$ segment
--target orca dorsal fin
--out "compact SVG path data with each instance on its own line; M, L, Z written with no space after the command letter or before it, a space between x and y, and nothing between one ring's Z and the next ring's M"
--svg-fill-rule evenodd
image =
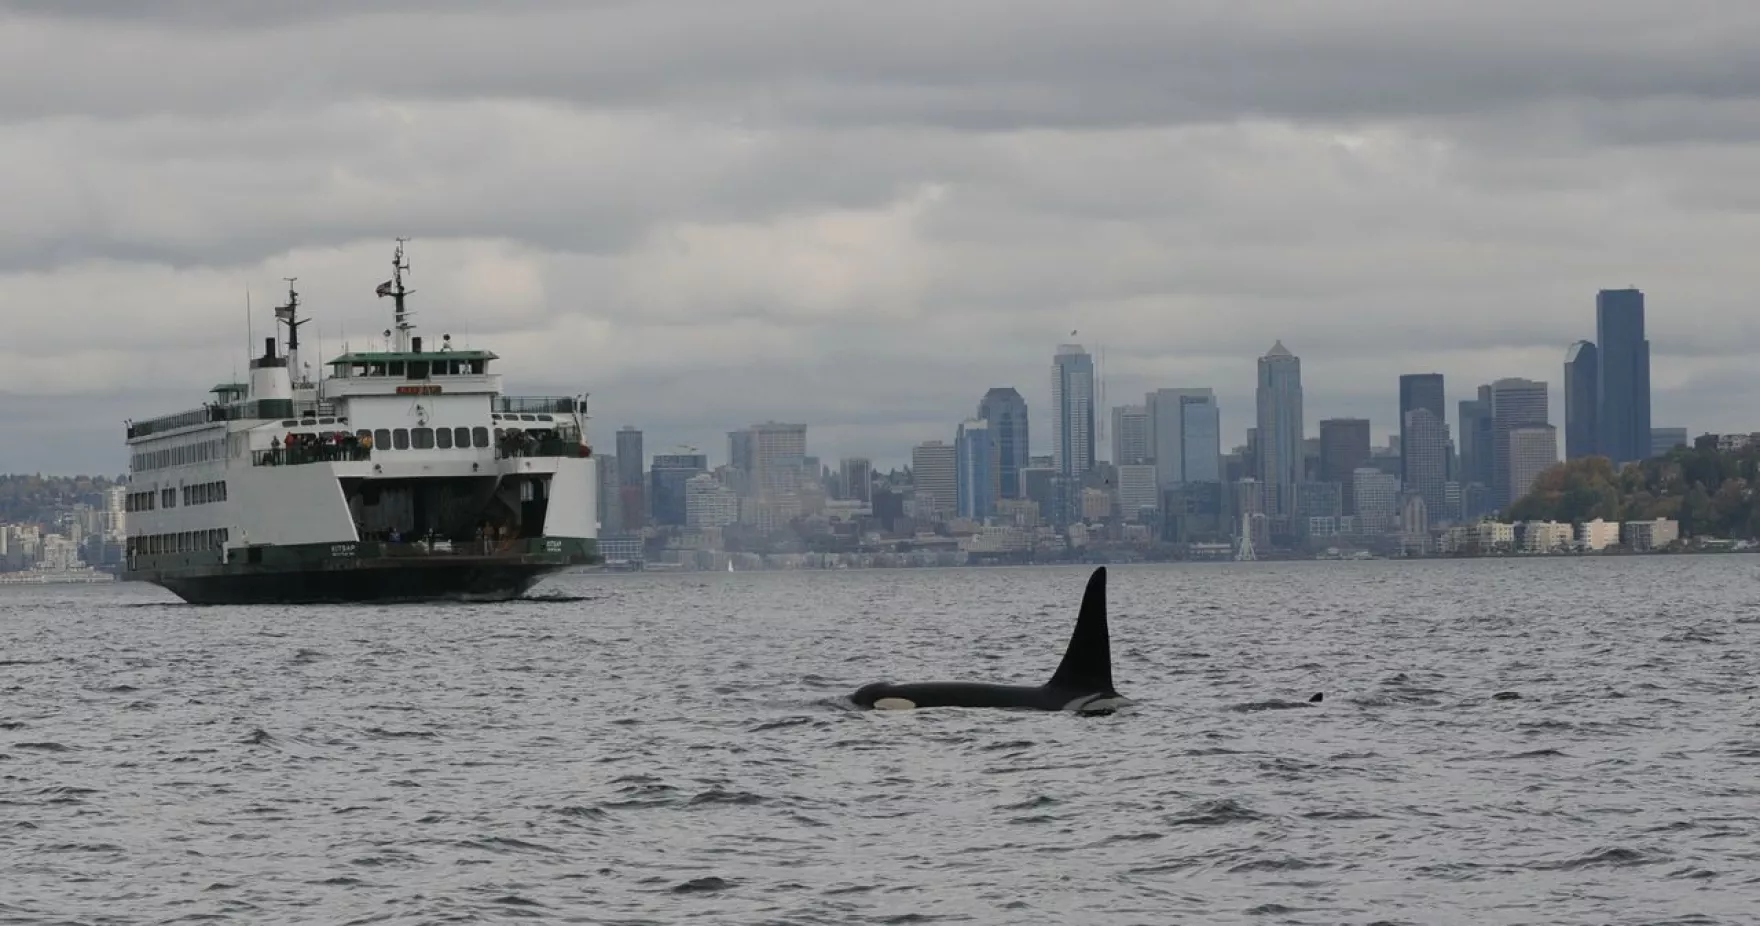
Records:
M1115 694L1112 680L1106 602L1106 568L1102 566L1095 570L1088 581L1075 627L1060 665L1048 684L1052 687L1076 691Z

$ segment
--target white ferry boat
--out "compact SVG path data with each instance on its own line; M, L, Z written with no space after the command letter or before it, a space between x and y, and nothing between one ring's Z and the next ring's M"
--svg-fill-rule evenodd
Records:
M447 333L437 350L426 349L408 319L404 273L409 269L399 239L391 277L376 293L394 298L395 350L345 353L329 362L320 383L299 375L299 297L290 284L288 303L274 311L286 331L286 353L278 354L274 335L250 364L249 382L221 384L202 408L126 425L130 458L125 579L152 582L193 603L288 603L505 599L520 596L549 573L603 562L597 546L597 464L586 438L586 396L506 397L490 351L453 349Z

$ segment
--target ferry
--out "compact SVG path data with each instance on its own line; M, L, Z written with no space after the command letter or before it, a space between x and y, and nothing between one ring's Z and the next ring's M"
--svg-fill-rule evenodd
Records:
M390 280L376 287L378 297L392 297L394 328L384 331L386 351L345 352L324 364L328 371L317 383L299 371L300 298L289 279L288 303L275 309L275 323L285 327L285 353L278 350L279 329L249 363L249 382L217 384L201 408L125 425L130 464L124 580L149 582L195 604L320 603L511 599L556 572L603 564L597 541L597 461L587 440L587 396L506 396L492 351L454 348L445 333L436 349L414 333L406 301L404 239L397 240Z

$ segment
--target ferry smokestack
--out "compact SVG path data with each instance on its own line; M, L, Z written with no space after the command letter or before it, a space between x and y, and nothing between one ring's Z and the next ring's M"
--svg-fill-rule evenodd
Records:
M273 359L275 356L275 338L271 336L265 339L265 350L264 357L267 359Z
M422 339L420 336L412 337L413 352L418 353L422 352Z

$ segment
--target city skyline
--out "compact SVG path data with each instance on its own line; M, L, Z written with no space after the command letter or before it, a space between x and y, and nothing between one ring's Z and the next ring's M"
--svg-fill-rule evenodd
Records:
M1378 445L1401 425L1387 385L1405 372L1443 373L1454 403L1476 385L1516 376L1553 382L1551 420L1562 424L1561 354L1572 341L1595 338L1594 293L1641 286L1647 298L1653 423L1716 432L1749 428L1760 330L1746 324L1746 248L1760 222L1739 196L1760 144L1741 117L1760 101L1747 11L1733 4L1598 4L1589 30L1580 5L1411 4L1288 9L1245 4L1021 2L963 17L915 0L804 18L799 3L425 5L403 3L151 4L96 1L14 4L0 37L9 210L0 220L0 469L120 473L120 422L193 409L234 373L296 276L310 359L374 345L391 319L374 295L393 236L406 236L419 333L497 352L511 393L592 395L596 441L607 447L624 422L645 428L648 454L686 443L720 456L725 429L768 418L811 424L816 454L895 465L993 386L1013 386L1028 400L1033 444L1051 446L1047 346L1078 340L1095 356L1112 407L1160 388L1214 388L1225 446L1256 420L1251 361L1277 339L1303 358L1304 433L1325 417L1370 418ZM297 83L238 61L311 61L324 65ZM397 56L361 36L398 36Z
M1085 439L1092 461L1116 463L1118 412L1123 408L1143 415L1143 439L1153 441L1154 429L1148 406L1156 392L1204 394L1207 399L1221 451L1226 453L1246 445L1248 429L1258 426L1257 389L1244 412L1230 409L1221 398L1225 391L1212 387L1153 387L1136 402L1112 401L1102 407L1098 396L1104 381L1096 378L1083 383L1082 392L1092 404ZM624 443L634 440L633 449L640 449L646 439L649 449L643 453L643 470L655 455L703 452L712 465L737 462L738 451L714 452L750 424L770 417L760 414L745 425L720 424L714 436L692 435L677 440L626 419L612 426L598 413L589 435L601 454L617 462L608 478L640 495L650 489L629 467ZM1029 383L1021 386L987 386L975 401L980 419L989 407L1007 408L1010 421L1014 421L1021 406L1026 407L1025 421L996 432L998 466L997 485L1006 488L1007 461L1002 456L1004 441L1023 466L1026 457L1055 455L1055 449L1042 435L1055 435L1056 421L1047 395L1034 402ZM869 442L862 445L874 448L865 453L844 453L826 449L825 424L805 422L814 435L803 453L830 461L851 457L866 459L880 472L909 465L912 446L924 440L944 440L950 447L956 443L960 416L951 408L947 418L919 431L920 439L898 446ZM1546 421L1558 428L1559 460L1566 460L1570 413L1569 387L1571 360L1585 344L1593 357L1595 344L1582 340L1566 345L1566 361L1559 377L1505 377L1546 383ZM1371 446L1380 448L1399 441L1403 424L1399 410L1408 400L1408 382L1434 380L1438 390L1448 377L1437 373L1397 373L1381 404L1393 407L1392 415L1363 417L1370 422ZM1303 399L1302 437L1309 440L1319 437L1323 421L1359 416L1333 413L1331 408L1316 409ZM1458 414L1446 414L1443 423L1448 443L1464 461L1470 453L1457 429L1461 420ZM1295 357L1301 393L1307 394L1308 358L1287 349L1279 338L1273 349ZM1081 353L1084 374L1094 377L1093 354L1082 345L1065 343L1057 350ZM127 474L125 465L112 472L101 469L79 470L86 473ZM0 447L0 471L27 471L5 466L5 448ZM1718 430L1689 424L1688 435ZM1669 419L1667 424L1654 424L1655 428L1680 427L1678 419ZM1022 434L1029 439L1024 449L1013 442ZM1232 436L1228 426L1231 420L1240 427ZM535 391L510 388L510 394ZM1155 458L1154 446L1150 443L1148 457ZM1455 402L1444 399L1445 412ZM1724 430L1742 432L1744 425ZM1058 355L1053 355L1054 380ZM1112 385L1113 396L1122 391ZM41 471L74 473L50 469Z

